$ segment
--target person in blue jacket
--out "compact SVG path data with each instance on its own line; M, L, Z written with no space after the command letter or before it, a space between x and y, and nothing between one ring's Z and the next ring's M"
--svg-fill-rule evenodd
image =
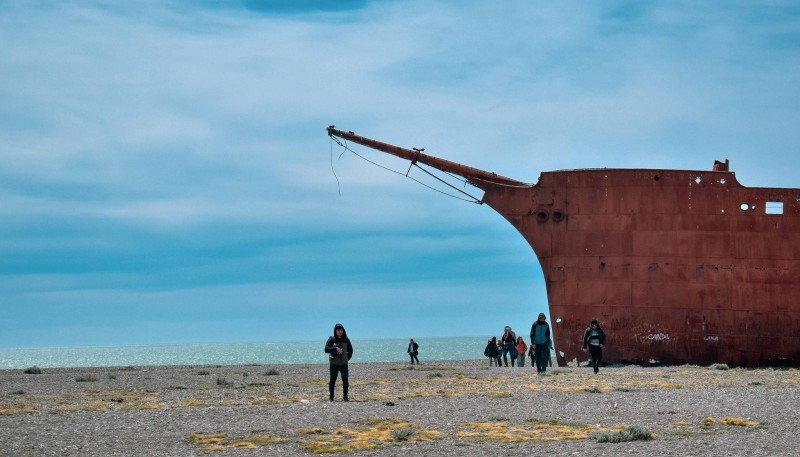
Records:
M546 371L550 357L550 349L552 344L550 336L550 329L549 325L546 321L546 317L544 313L540 313L536 322L533 323L530 333L531 344L534 354L534 360L537 370L537 374L544 375Z

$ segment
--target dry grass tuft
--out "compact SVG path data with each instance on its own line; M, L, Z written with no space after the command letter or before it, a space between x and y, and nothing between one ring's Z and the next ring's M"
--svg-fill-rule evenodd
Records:
M246 449L251 450L258 449L260 445L280 444L290 441L284 438L260 435L256 435L248 437L231 439L226 433L201 434L192 434L188 436L188 441L200 447L199 450L205 452L219 452L231 449Z
M553 421L540 421L536 419L532 419L524 424L513 424L507 421L475 422L460 424L470 430L458 432L458 437L474 439L480 441L501 442L505 443L529 441L553 441L586 439L594 432L598 430L614 430L606 428L599 429L595 426L588 424L584 424Z
M710 426L715 424L726 425L738 426L743 427L756 427L762 425L761 423L742 418L734 417L724 417L717 419L712 418L714 417L707 417L702 420L702 425L706 426Z
M31 414L39 412L38 410L32 407L27 406L23 406L11 405L13 406L4 407L0 406L0 416L12 415L21 414Z
M653 433L645 427L637 425L633 425L616 431L596 431L590 436L601 443L614 443L634 441L649 441L654 439Z
M94 375L90 374L85 374L87 375L80 376L75 379L76 382L95 382L98 380L97 379Z
M227 439L227 434L223 433L217 433L215 434L191 434L188 438L189 441L199 445L219 444Z
M21 396L10 406L0 406L0 415L8 415L34 413L68 413L81 411L143 410L160 408L164 404L157 401L157 394L139 391L108 390L104 391L89 390L80 392L65 392L53 394L42 394Z
M303 444L303 448L307 451L320 454L327 453L351 452L372 449L398 442L415 442L428 441L441 438L444 434L435 431L420 429L411 423L399 418L382 418L372 417L359 422L367 426L360 428L341 428L330 434L321 436L312 441Z
M259 448L256 445L249 441L238 441L233 443L232 443L227 447L234 448L251 449L255 449Z

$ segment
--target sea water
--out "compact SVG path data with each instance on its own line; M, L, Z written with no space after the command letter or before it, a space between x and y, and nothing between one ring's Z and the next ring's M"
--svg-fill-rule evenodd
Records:
M20 369L35 366L43 368L68 367L143 366L164 365L226 365L249 364L303 364L328 363L328 356L323 351L325 339L311 341L218 343L141 346L28 348L0 348L0 369ZM423 364L427 361L446 360L467 360L484 359L483 352L487 342L487 337L435 337L414 339L419 345L419 359ZM354 349L353 362L397 362L410 360L407 351L409 339L351 339Z

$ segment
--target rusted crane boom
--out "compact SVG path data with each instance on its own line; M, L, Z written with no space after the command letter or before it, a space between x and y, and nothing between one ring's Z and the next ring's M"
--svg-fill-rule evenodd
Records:
M329 136L334 136L408 160L414 163L421 163L445 172L451 173L462 177L475 186L484 190L488 187L498 185L520 187L528 187L532 184L522 182L493 173L436 157L424 154L419 150L412 150L382 142L358 135L353 132L346 132L336 129L332 124L327 129Z

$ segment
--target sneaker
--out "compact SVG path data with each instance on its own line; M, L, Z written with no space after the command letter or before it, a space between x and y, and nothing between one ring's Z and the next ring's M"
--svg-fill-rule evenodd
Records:
M344 397L343 400L345 402L349 402L349 401L348 397Z

